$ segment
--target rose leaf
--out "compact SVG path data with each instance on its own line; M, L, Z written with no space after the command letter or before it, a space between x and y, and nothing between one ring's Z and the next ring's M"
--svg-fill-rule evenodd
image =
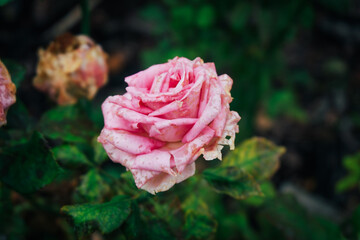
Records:
M277 146L272 142L264 138L259 137L255 137L245 141L233 151L228 154L223 161L220 167L227 167L231 166L238 167L242 169L246 172L253 176L256 181L258 181L270 178L276 171L279 167L279 159L285 152L285 148Z
M100 164L104 162L104 161L108 159L108 156L102 145L102 144L97 141L97 137L93 139L92 144L94 151L94 162L98 164Z
M94 231L98 229L103 233L109 233L121 226L123 222L127 219L130 213L131 209L130 210L131 201L124 196L116 196L110 201L105 203L95 204L90 203L78 205L67 206L63 206L61 209L62 212L72 217L74 223L76 227L81 233L85 233Z
M73 167L75 168L83 166L91 166L91 164L84 153L79 150L76 146L70 145L63 145L53 148L53 152L56 159L60 164L66 167L72 168Z
M97 202L101 200L106 193L110 191L110 187L109 186L104 180L100 174L94 169L92 169L86 173L82 178L80 185L77 188L75 192L75 196L74 196L77 201L84 202Z
M71 106L61 106L50 110L45 113L40 120L38 127L43 134L47 137L53 139L61 139L67 142L87 142L91 137L95 135L94 127L90 120L86 117L86 113L77 105L73 105Z
M55 160L52 153L47 145L46 141L40 133L35 132L27 143L0 149L0 179L5 183L20 193L30 193L35 191L52 182L61 171L61 169Z
M216 220L212 217L208 207L205 202L198 198L194 195L190 195L181 206L184 211L185 215L185 224L184 229L186 233L186 239L208 239L211 235L215 233L217 228L217 224Z
M203 172L203 176L210 186L217 192L226 194L236 199L244 199L253 196L262 196L261 189L259 185L250 174L246 172L241 168L230 166L228 167L223 167L208 169Z

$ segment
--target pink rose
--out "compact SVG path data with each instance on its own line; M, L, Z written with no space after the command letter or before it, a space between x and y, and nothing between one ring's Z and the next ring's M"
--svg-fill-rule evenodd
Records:
M167 63L156 65L124 79L129 85L125 94L108 97L102 105L105 125L98 139L103 145L110 158L115 162L123 165L132 172L137 187L152 193L169 190L174 184L187 179L195 173L195 161L201 154L206 160L221 159L221 150L224 145L229 145L230 149L234 149L235 135L238 131L238 122L240 118L237 112L230 111L229 104L232 100L230 93L233 81L227 74L217 76L214 63L204 63L200 57L192 61L185 58L176 57Z
M6 114L9 107L16 102L16 95L15 97L16 92L16 88L14 84L11 80L11 78L7 69L4 64L0 61L0 126L6 124Z
M34 79L33 83L36 88L49 94L51 98L61 105L73 104L80 98L84 97L90 99L94 97L99 88L106 84L108 77L108 69L106 61L107 56L99 45L97 45L88 37L84 35L74 36L68 33L59 37L53 42L49 46L46 50L42 49L39 50L39 62L37 68L37 75Z

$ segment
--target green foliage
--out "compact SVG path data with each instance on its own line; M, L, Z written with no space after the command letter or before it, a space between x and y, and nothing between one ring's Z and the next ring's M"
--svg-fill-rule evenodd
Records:
M38 125L38 129L47 137L53 139L61 139L67 142L86 142L90 139L96 134L93 123L88 119L86 113L79 103L78 105L64 106L60 106L50 110L43 115Z
M35 132L28 143L14 146L6 147L0 149L0 155L1 159L0 164L0 177L2 181L17 191L23 193L30 193L39 189L52 182L61 170L54 158L52 153L48 147L46 142L41 133Z
M204 178L208 181L209 185L214 188L214 190L220 193L224 193L229 195L237 199L243 199L247 198L251 196L262 195L262 193L259 185L254 179L251 175L242 169L237 167L229 166L231 167L222 167L214 169L207 169L203 174Z
M279 167L279 157L285 152L285 148L277 146L271 142L263 138L258 138L256 137L245 141L233 151L227 155L220 167L213 169L208 169L203 172L203 176L216 191L227 194L237 199L244 199L254 195L263 196L259 183L264 180L270 178Z
M87 166L91 166L91 164L84 153L81 152L76 146L72 145L61 145L52 149L55 157L58 162L66 167L71 167L69 168L76 167Z
M91 232L97 229L104 233L109 233L113 231L120 226L126 220L130 213L130 200L123 196L116 196L110 201L106 203L94 204L86 204L70 206L65 206L61 208L61 211L66 214L71 216L78 231L83 232Z
M201 199L198 198L194 195L190 195L185 201L182 205L182 209L184 210L185 214L185 222L184 229L186 233L186 239L207 239L212 234L216 233L217 224L216 220L211 216L209 209L205 202Z
M108 159L108 158L107 154L102 145L102 144L97 141L97 137L95 137L92 141L92 145L94 153L94 162L98 164L100 164L104 162L104 161Z
M76 188L75 195L75 199L77 199L77 202L97 202L101 201L104 197L104 195L110 191L110 186L106 183L102 177L95 169L92 169L86 173L82 178L80 185Z
M360 179L360 152L358 153L353 155L347 156L343 159L343 164L344 168L348 170L348 175L346 176L337 183L336 187L336 191L338 192L342 192L350 189L355 187L359 187Z

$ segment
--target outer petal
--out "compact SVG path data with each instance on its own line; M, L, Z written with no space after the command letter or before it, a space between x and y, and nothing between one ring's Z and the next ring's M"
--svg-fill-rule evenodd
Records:
M102 105L102 110L104 118L104 124L106 129L114 129L132 131L139 131L131 125L131 122L127 121L119 116L119 115L116 113L122 109L122 107L109 101L109 99L106 99Z
M163 173L152 175L152 178L149 178L144 185L141 186L137 185L139 187L153 194L154 194L158 192L166 191L171 188L174 184L179 183L190 177L194 175L195 171L195 163L192 163L186 167L182 173L176 176L169 175L165 173ZM134 172L133 171L134 179L138 178L145 179L151 175L152 174L146 173L147 174L148 174L145 178L138 173L139 174L134 174ZM144 172L140 173L144 175Z
M149 170L152 171L164 172L174 176L176 175L175 171L172 170L171 165L171 156L169 152L157 150L153 150L152 152L146 154L138 155L134 161L131 166L131 169Z
M235 136L239 129L237 124L240 119L241 119L237 112L232 111L228 113L226 122L224 130L221 137L213 139L213 142L208 145L205 149L203 156L205 160L212 160L216 158L220 160L222 159L222 155L221 151L223 147L223 145L228 145L230 146L230 150L233 150L235 146L234 147ZM225 138L230 135L230 139Z
M214 135L214 130L206 126L199 136L192 141L183 145L183 146L177 149L169 151L173 155L176 167L179 173L181 173L188 164L190 164L193 159L206 144L210 142Z
M154 149L156 149L164 145L164 143L160 141L150 138L143 136L138 135L122 130L109 130L104 128L101 133L99 139L98 137L99 142L103 143L108 142L115 146L117 148L123 151L133 154L143 154L151 152Z
M104 148L108 155L111 160L116 163L119 163L127 168L130 168L131 165L134 160L135 160L136 156L132 154L128 153L117 148L112 144L109 142L100 137L99 136L98 141L102 143Z

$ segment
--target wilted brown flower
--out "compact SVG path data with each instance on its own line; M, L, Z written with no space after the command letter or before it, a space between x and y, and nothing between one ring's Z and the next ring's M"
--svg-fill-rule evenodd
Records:
M50 97L60 105L64 105L76 103L79 98L84 97L88 99L92 99L99 88L106 84L108 77L108 69L106 61L107 56L99 45L96 45L93 40L86 36L82 35L76 36L67 33L62 35L52 42L46 50L42 49L39 50L39 62L37 68L37 74L33 81L34 86L40 90L48 93Z
M4 64L0 61L0 126L6 124L6 114L9 107L16 102L16 98L15 94L16 92L16 88L14 84L11 80L10 74Z

